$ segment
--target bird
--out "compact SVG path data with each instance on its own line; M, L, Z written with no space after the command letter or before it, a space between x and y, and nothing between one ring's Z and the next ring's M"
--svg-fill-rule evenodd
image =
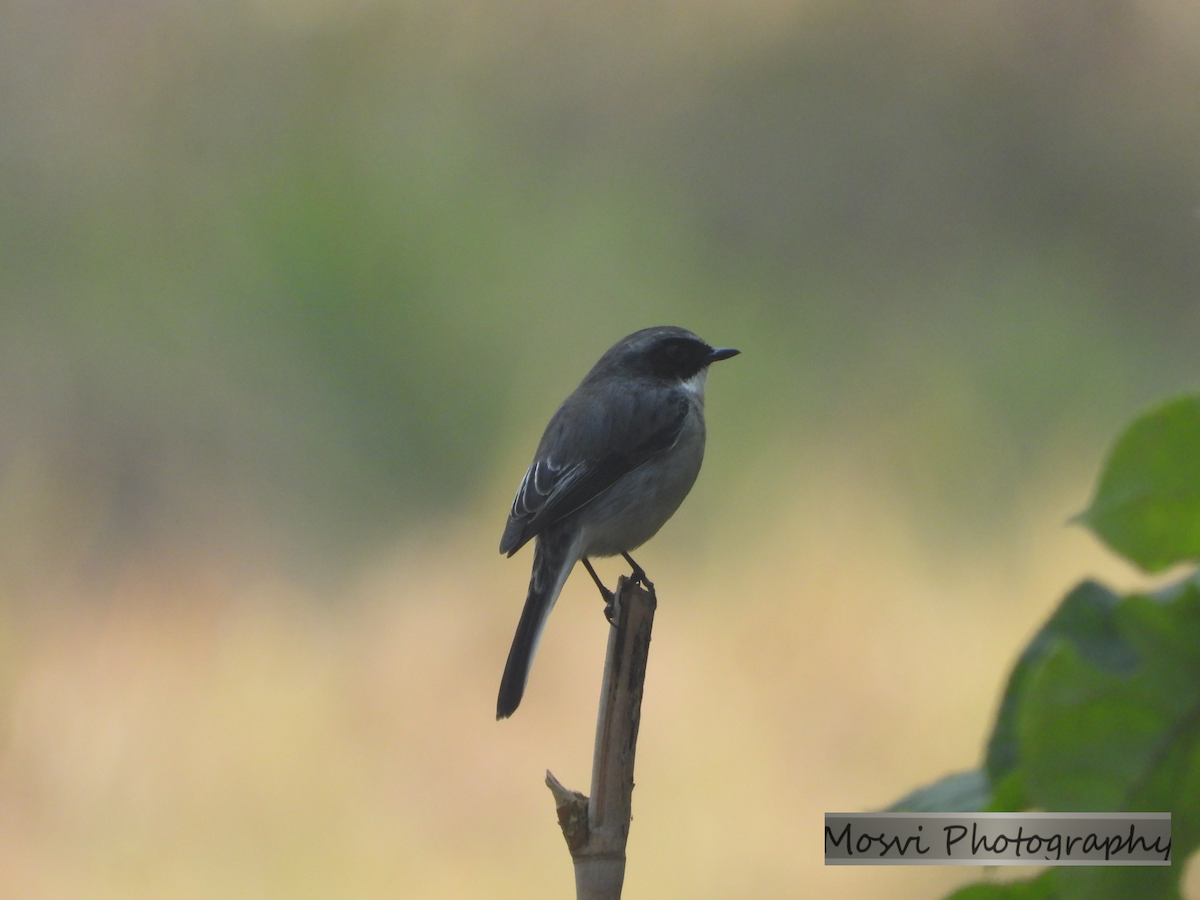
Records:
M705 446L704 394L709 365L738 355L738 349L712 347L689 330L673 326L656 326L631 333L609 348L552 416L514 498L498 550L510 558L528 542L535 540L532 571L527 595L500 684L496 710L497 720L510 717L522 701L534 655L549 615L575 563L581 560L606 601L606 614L611 617L613 593L604 586L589 558L621 555L632 568L632 580L652 588L642 568L628 555L654 536L685 500L700 470Z

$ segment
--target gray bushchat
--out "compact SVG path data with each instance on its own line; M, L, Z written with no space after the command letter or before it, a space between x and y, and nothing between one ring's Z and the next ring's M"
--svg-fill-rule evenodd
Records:
M549 421L532 462L517 491L499 549L509 556L536 537L532 574L525 603L501 681L497 705L497 720L512 715L522 698L535 652L547 619L575 562L581 560L611 608L612 594L597 576L588 558L622 555L632 568L634 580L651 587L644 572L628 554L654 536L685 499L700 470L705 447L704 388L709 364L738 355L737 349L715 349L684 328L664 326L640 330L620 340L606 352Z

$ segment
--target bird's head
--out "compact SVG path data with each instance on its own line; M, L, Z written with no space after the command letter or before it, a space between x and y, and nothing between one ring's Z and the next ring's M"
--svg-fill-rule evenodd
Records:
M688 382L712 363L738 355L738 350L727 348L714 348L688 330L673 326L657 326L632 333L618 342L604 354L593 370L594 374L618 374L676 382Z

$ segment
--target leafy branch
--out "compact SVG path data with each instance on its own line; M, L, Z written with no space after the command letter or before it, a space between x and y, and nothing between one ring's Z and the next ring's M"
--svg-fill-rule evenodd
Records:
M1020 655L1010 675L980 769L952 775L898 800L892 810L951 811L1171 811L1175 866L1050 868L1032 880L1005 884L975 883L953 893L948 900L1179 900L1183 862L1200 844L1200 576L1195 573L1160 591L1122 596L1090 580L1073 588ZM1091 506L1077 517L1113 549L1151 574L1177 564L1200 562L1200 395L1171 401L1136 420L1117 441L1105 464Z

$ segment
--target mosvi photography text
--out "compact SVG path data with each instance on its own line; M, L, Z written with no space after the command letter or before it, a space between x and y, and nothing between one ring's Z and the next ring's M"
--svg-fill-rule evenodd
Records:
M831 813L825 815L825 862L832 865L1171 865L1171 813Z

